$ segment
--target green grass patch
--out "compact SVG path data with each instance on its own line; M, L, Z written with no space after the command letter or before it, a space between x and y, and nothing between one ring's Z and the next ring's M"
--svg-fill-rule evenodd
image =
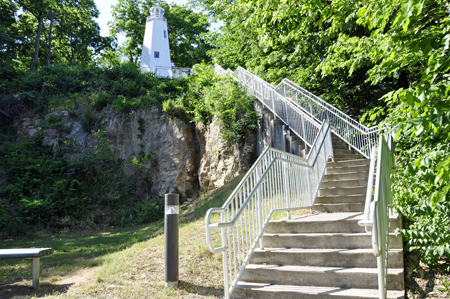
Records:
M60 294L59 298L79 298L87 295L103 298L108 291L116 298L172 298L192 293L215 296L223 295L222 268L222 254L210 254L205 242L204 216L209 208L222 206L225 201L243 177L239 176L224 186L207 194L203 194L186 210L180 216L180 289L166 292L164 288L164 220L158 221L148 225L104 231L62 234L37 234L33 237L12 239L1 241L1 248L15 248L54 247L54 254L41 259L41 280L45 286L56 276L70 276L74 271L92 268L93 280L77 290L78 294L64 293ZM31 280L32 260L18 259L0 260L0 284L11 283L22 279ZM219 235L216 231L213 237L215 243L219 242Z

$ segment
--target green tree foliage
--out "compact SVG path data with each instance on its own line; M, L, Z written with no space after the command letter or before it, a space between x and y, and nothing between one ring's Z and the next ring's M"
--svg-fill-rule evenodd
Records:
M113 9L113 20L111 32L114 36L122 32L127 38L126 42L120 48L123 54L130 62L137 62L141 56L146 20L149 15L149 8L156 5L162 7L165 11L165 16L168 21L169 42L172 62L177 66L184 67L190 67L194 64L199 63L203 60L207 60L210 58L205 54L211 47L206 35L208 31L209 23L208 16L201 13L196 13L192 9L174 4L168 4L162 1L142 0L137 1L125 0L119 0Z
M92 63L95 55L100 55L103 50L109 49L116 44L113 38L100 36L100 28L94 18L98 18L99 13L93 0L59 0L60 4L58 6L59 10L55 13L60 13L52 39L54 39L54 51L52 61L57 62L80 62L84 64Z
M340 32L336 44L329 48L330 54L321 64L320 69L325 73L330 73L339 68L348 68L350 73L366 66L364 61L370 61L374 64L367 72L367 81L375 85L389 77L398 80L398 85L385 96L389 109L385 123L391 127L394 134L399 140L399 173L397 179L403 188L395 187L396 199L402 213L410 223L402 233L408 243L409 249L422 251L424 261L434 265L442 258L450 258L449 226L450 212L450 198L448 192L450 188L449 168L450 160L449 138L450 130L450 55L449 47L450 35L450 4L446 1L403 0L384 3L374 1L358 5L355 10L346 9L342 6L342 15L331 22L334 35L350 19L370 30L370 34L357 37L347 35Z
M209 124L213 117L217 117L219 121L224 127L222 133L222 137L227 141L228 145L236 144L241 145L244 143L246 133L256 130L258 126L259 118L253 107L253 99L245 94L241 87L231 78L219 76L215 74L213 65L202 62L194 66L194 73L189 79L187 91L174 99L167 100L163 104L163 109L170 113L177 109L184 111L189 117L193 121L198 123Z
M210 51L214 61L226 67L234 68L240 65L257 74L266 80L275 84L284 78L289 78L301 86L320 96L356 118L360 116L365 111L376 106L380 97L395 83L390 80L385 80L373 86L365 81L364 73L371 65L370 60L365 69L360 69L350 75L345 67L327 75L320 74L317 69L321 62L326 59L329 54L328 48L335 43L337 36L327 33L331 25L323 23L322 17L326 9L330 10L332 5L326 1L297 1L293 2L279 1L250 1L238 0L231 3L225 1L198 0L197 4L202 5L209 9L215 17L223 21L222 34L218 34L214 41L216 48ZM350 22L342 31L355 36L364 35L368 30L357 24Z
M76 62L87 64L92 63L95 56L103 50L114 46L113 39L100 36L100 29L95 20L99 13L93 0L2 0L0 4L1 16L0 40L1 46L0 52L6 54L1 56L2 66L20 70L27 70L34 69L47 64L49 40L49 29L50 23L49 16L51 12L56 15L52 29L52 40L51 63L67 62L71 63Z
M276 83L283 77L288 77L353 115L365 113L364 119L373 123L385 119L383 123L391 128L398 142L398 170L394 187L396 201L399 210L405 217L407 224L402 232L410 250L420 250L423 260L430 264L450 258L449 226L450 210L450 176L448 171L450 163L450 81L449 73L450 67L450 5L448 1L438 0L422 0L356 1L350 0L314 1L250 1L238 0L231 2L211 0L197 0L197 4L209 9L212 15L224 21L223 33L217 37L217 49L212 50L216 62L233 67L239 64Z
M0 56L1 61L10 61L14 59L17 46L15 44L16 33L13 29L13 25L15 21L15 14L17 11L17 7L14 3L7 0L1 0L0 3ZM3 64L0 67L5 67Z

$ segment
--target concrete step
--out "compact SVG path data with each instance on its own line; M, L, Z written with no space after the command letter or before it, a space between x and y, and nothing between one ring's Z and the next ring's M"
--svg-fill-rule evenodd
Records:
M321 203L315 203L313 207L313 210L320 213L331 213L352 212L364 212L365 205L362 203L329 203L325 204Z
M248 299L321 299L378 299L379 297L378 289L352 289L333 287L319 287L295 285L277 285L265 283L259 283L239 282L232 295L232 298L241 299L245 298ZM404 291L387 291L387 299L404 299Z
M337 148L335 149L349 150L349 145L346 143L339 140L340 141L336 140L332 140L333 148L333 149Z
M368 233L314 233L306 234L302 233L282 234L264 234L264 248L311 248L309 249L318 248L336 248L347 249L372 248L372 236ZM390 233L389 245L391 249L402 248L402 240L401 235L397 236L393 233Z
M369 170L369 165L344 165L342 164L351 160L345 160L343 161L333 162L329 162L326 169L326 174L336 174L354 172L368 172ZM339 164L334 164L337 163Z
M347 147L345 149L339 148L333 148L333 151L334 155L347 154L351 154L360 155L357 151L352 149L353 150L349 150L347 145Z
M327 166L327 168L333 168L337 167L337 168L353 166L370 166L370 160L368 159L354 159L356 160L337 161L328 163Z
M357 225L358 221L363 219L363 212L358 213L340 213L324 214L306 215L290 220L284 219L282 220L270 221L266 227L265 232L269 234L300 233L364 233L365 231L364 227ZM396 215L390 216L390 222L391 232L394 232L397 227L402 228L401 219Z
M325 267L314 267L290 265L280 265L248 264L241 277L241 281L251 282L266 283L282 285L293 285L295 284L309 286L335 287L344 288L363 288L376 289L378 286L378 268L365 268ZM387 286L388 290L403 290L404 286L403 269L392 268L388 269Z
M323 204L342 203L364 203L365 201L366 196L364 195L336 195L334 196L320 196L316 197L315 202L315 204Z
M351 148L349 149L349 147L347 143L335 142L333 142L333 150L335 149L346 150L351 150Z
M365 170L365 166L362 171L344 172L336 173L332 174L328 173L323 176L322 181L322 182L335 181L350 179L363 179L367 181L368 180L369 172ZM356 170L354 169L348 169L351 170Z
M319 196L338 195L357 195L355 194L365 195L367 190L367 186L358 186L356 187L336 187L320 188L319 191Z
M373 249L312 249L290 248L267 248L263 250L256 249L250 261L251 264L264 264L287 265L314 266L321 266L326 265L330 267L352 267L373 268L377 268L377 260L373 253ZM388 260L390 268L403 268L403 253L402 249L392 249L389 253L389 258Z
M339 155L334 154L334 160L337 161L348 160L363 159L364 157L362 155L358 154L359 155L353 154L337 154Z
M367 178L363 178L359 179L357 178L355 179L351 179L331 180L322 180L320 184L321 189L325 188L342 187L356 187L367 186L367 182L368 182Z

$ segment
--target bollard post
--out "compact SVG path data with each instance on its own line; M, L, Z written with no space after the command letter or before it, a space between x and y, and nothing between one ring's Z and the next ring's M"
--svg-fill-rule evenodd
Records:
M165 195L165 288L172 289L178 287L179 265L179 240L178 236L179 222L179 195L177 194L170 193Z

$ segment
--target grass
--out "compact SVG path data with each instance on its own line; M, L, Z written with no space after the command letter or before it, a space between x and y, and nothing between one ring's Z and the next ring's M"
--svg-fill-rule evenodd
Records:
M223 296L222 254L211 254L207 248L205 238L204 218L207 210L212 207L221 207L243 176L239 176L223 187L202 195L180 215L179 288L174 290L164 290L164 222L160 221L144 226L100 232L89 232L65 234L42 234L32 238L1 241L2 248L53 247L55 252L52 256L41 258L41 286L34 295L62 298L203 298L217 298ZM17 259L15 260L0 260L0 285L16 283L23 278L23 285L31 285L31 260ZM84 276L88 277L78 285L68 289L55 287L59 284L68 285ZM219 230L213 230L213 241L217 247L220 241ZM281 219L286 217L286 211L273 214L273 219ZM310 210L293 211L292 216L302 215Z
M223 187L201 196L180 216L180 269L180 288L169 292L164 289L164 222L160 221L143 226L100 232L86 232L66 234L39 234L32 238L0 241L1 248L54 247L54 254L41 259L41 282L40 295L59 294L57 298L83 298L87 296L122 298L172 298L192 294L203 296L219 296L223 295L222 254L211 254L207 248L205 240L204 217L208 208L221 206L240 180L243 176L239 176ZM24 279L24 285L31 285L32 260L18 259L0 260L0 285L15 283ZM63 280L68 276L86 269L89 270L92 280L85 283L73 294L64 290L55 292L51 285ZM213 235L217 242L219 234Z
M125 249L135 243L141 242L163 233L163 222L161 221L148 226L144 226L122 229L118 229L107 232L90 232L76 233L67 235L63 234L39 234L33 238L9 240L0 241L1 247L5 249L14 248L50 247L54 249L54 254L41 259L41 273L44 278L48 275L64 275L64 273L77 270L83 268L87 268L101 265L104 260L102 259L105 255ZM0 284L9 283L20 278L27 278L31 279L31 261L23 259L9 259L7 260L0 260Z

